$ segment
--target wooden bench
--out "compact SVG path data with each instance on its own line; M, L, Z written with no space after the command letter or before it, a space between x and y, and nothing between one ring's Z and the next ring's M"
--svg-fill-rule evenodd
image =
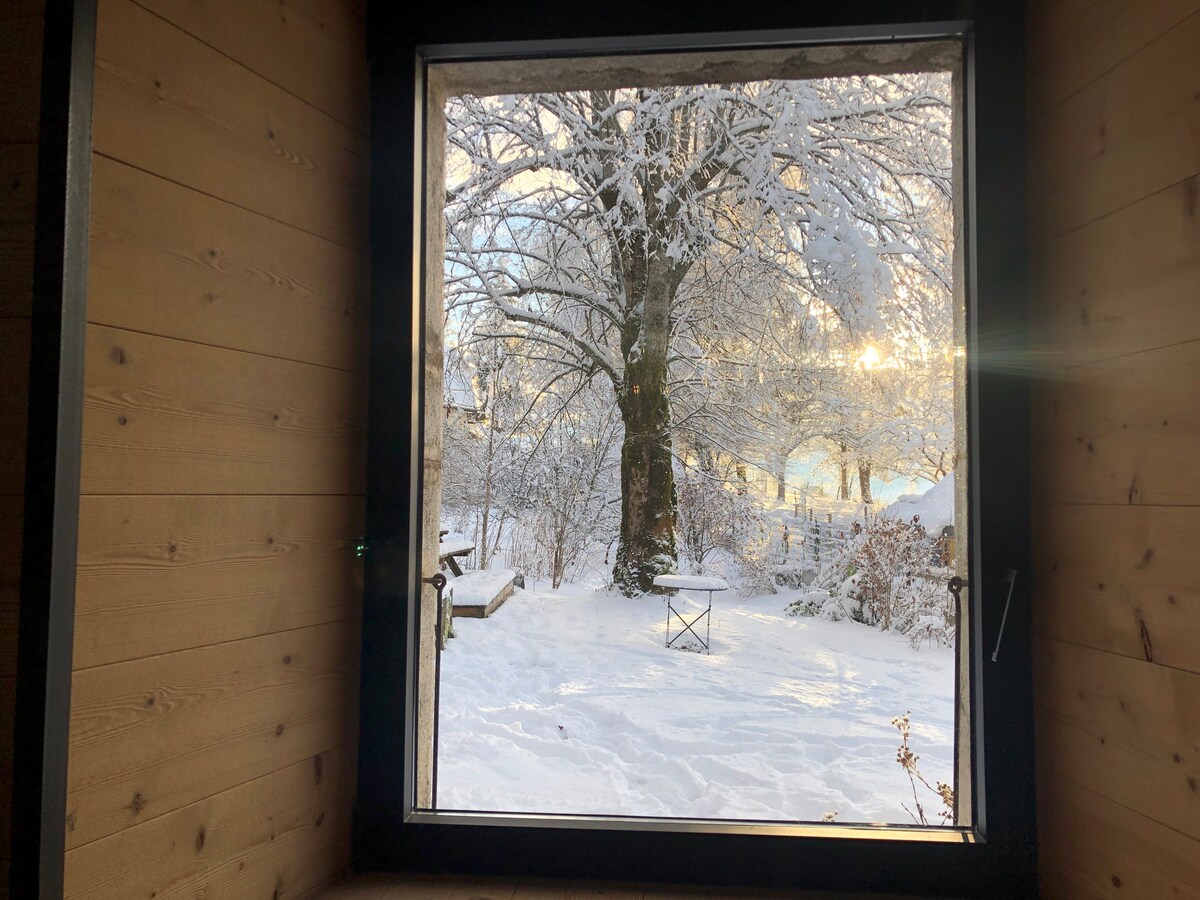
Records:
M444 530L439 533L439 562L449 568L454 577L450 582L446 592L449 599L449 616L454 617L486 618L514 592L516 581L516 574L513 570L479 571L464 572L457 559L473 554L476 548L473 542L465 539L444 540L450 532Z
M452 581L453 592L452 617L487 618L514 593L515 586L515 571L507 570L470 571Z

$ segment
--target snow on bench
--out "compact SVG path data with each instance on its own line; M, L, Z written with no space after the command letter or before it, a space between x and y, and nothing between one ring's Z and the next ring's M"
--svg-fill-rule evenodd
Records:
M501 570L477 571L468 572L452 580L453 594L452 617L486 618L512 594L514 589L515 572L509 568Z
M653 583L656 586L675 590L716 591L728 590L729 586L723 579L712 577L677 575L659 575L654 578Z

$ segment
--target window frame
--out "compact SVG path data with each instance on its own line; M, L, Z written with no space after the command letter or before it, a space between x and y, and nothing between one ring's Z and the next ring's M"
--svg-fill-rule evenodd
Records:
M1011 459L1028 459L1027 396L1020 377L978 361L1011 359L1024 340L1024 81L1007 74L1023 57L1022 5L985 2L908 3L888 10L889 18L908 13L902 22L874 18L875 4L854 2L806 13L804 23L784 3L763 7L767 22L804 26L741 32L715 30L680 36L641 15L624 20L647 24L638 34L612 37L604 11L565 15L544 0L518 0L506 20L446 16L428 8L404 17L380 1L370 7L372 99L372 311L366 573L364 598L359 787L355 818L355 858L360 868L853 890L891 889L935 895L1023 893L1035 883L1027 524L1029 503L1027 478L1013 485ZM968 413L972 586L978 584L970 640L971 775L975 825L963 830L860 826L756 826L590 817L415 812L405 774L413 769L412 635L417 634L421 476L422 359L424 64L443 60L640 52L960 36L964 47L964 240L968 327ZM986 662L1004 614L1008 569L1018 573L999 663ZM691 11L693 25L726 24L720 4L704 2Z

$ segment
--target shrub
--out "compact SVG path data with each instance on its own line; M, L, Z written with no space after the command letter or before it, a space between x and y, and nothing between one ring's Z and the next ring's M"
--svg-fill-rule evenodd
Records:
M677 467L676 478L679 544L683 559L692 574L706 574L717 569L731 578L744 594L775 593L770 524L759 503L738 478L733 463L722 464L710 455L702 458L700 465Z
M942 565L943 541L931 537L917 521L906 523L898 520L878 518L865 529L855 546L853 554L855 596L861 603L861 616L867 623L908 636L913 644L949 644L953 642L957 623L954 602L946 584L954 571Z

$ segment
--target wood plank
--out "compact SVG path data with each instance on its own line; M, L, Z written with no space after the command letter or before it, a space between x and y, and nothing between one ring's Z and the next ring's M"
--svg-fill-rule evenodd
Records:
M365 873L318 894L319 900L552 900L578 900L601 897L616 900L696 900L703 898L791 898L795 900L867 900L868 896L877 900L904 900L906 896L815 891L797 891L793 889L718 887L596 882L569 880L497 877L493 878L447 874L434 875L419 873Z
M344 743L356 730L357 709L359 621L350 620L75 672L73 685L68 786L68 848L76 847L169 812Z
M1043 900L1082 900L1089 897L1116 900L1172 898L1176 900L1200 900L1200 843L1063 778L1039 778L1038 802L1039 868Z
M15 677L19 620L21 559L23 536L23 513L24 497L19 495L0 495L0 677Z
M43 20L40 15L10 17L6 8L4 15L0 15L0 143L37 142L40 118L40 97Z
M1035 639L1035 677L1038 712L1036 749L1039 767L1067 775L1080 784L1194 838L1200 838L1200 716L1200 675L1046 638Z
M364 533L364 501L359 497L309 496L85 496L81 497L74 651L76 669L357 617L361 614L362 564L356 548Z
M7 895L11 831L12 758L17 634L24 474L25 402L28 390L29 323L11 319L29 316L32 308L32 279L37 147L31 143L37 138L40 99L41 3L28 2L7 4L0 19L0 257L0 384L4 384L4 399L0 399L0 422L6 423L0 442L0 563L0 894Z
M1045 372L1032 391L1034 495L1052 503L1083 503L1183 505L1200 505L1200 483L1187 475L1195 466L1200 435L1200 342L1195 341L1075 368Z
M13 781L13 721L15 713L17 645L19 615L25 448L31 308L37 157L37 145L11 142L37 140L40 77L41 9L6 7L4 19L0 24L0 144L0 224L0 383L5 387L0 399L0 500L0 893L7 897L8 871L12 827L11 804ZM21 11L27 18L9 18Z
M1076 365L1189 340L1200 340L1200 303L1194 302L1200 278L1200 177L1195 176L1047 243L1039 243L1031 248L1032 288L1036 301L1032 339L1040 362L1058 366Z
M330 34L331 38L346 47L355 48L362 48L360 52L365 52L367 36L367 4L361 0L286 0L286 5L292 13L298 12L318 22L322 28Z
M1200 9L1200 0L1090 0L1086 1L1030 3L1028 41L1030 111L1035 115L1043 113L1120 63Z
M361 254L98 155L94 161L89 272L88 318L93 322L343 369L367 369L368 261Z
M30 316L32 311L34 228L36 208L37 148L36 143L0 145L0 319ZM6 129L0 117L0 128ZM5 82L0 74L0 85Z
M9 588L15 591L20 589L20 547L23 537L25 498L20 494L0 494L0 588Z
M33 143L16 143L12 144L0 144L0 231L33 234L36 215L36 197L37 145Z
M0 319L0 382L4 387L0 395L0 495L23 495L25 481L26 425L28 400L31 323L29 319Z
M1030 193L1038 202L1030 227L1034 243L1088 223L1200 172L1200 55L1194 51L1200 44L1200 12L1194 15L1062 103L1053 115L1037 121L1031 128L1031 146L1039 149L1031 158Z
M166 0L136 0L140 4L243 65L364 135L369 131L368 73L364 21L365 4L349 2L316 2L309 0Z
M0 319L30 317L32 306L34 246L33 235L0 228Z
M11 798L13 782L13 723L15 707L16 678L8 676L0 676L0 859L8 859L11 839ZM7 886L6 882L0 880L0 896L5 896L4 891Z
M366 239L368 142L364 137L128 0L106 0L99 13L94 118L95 151L347 246L364 247Z
M3 11L0 15L0 19L9 21L27 17L44 17L45 0L7 0Z
M82 493L303 493L360 494L365 484L365 387L362 375L89 324L87 340L82 479Z
M1196 551L1196 537L1200 532L1200 507L1038 506L1034 516L1035 629L1038 634L1200 673L1200 555Z
M64 896L70 900L124 900L131 897L151 897L161 900L201 897L291 897L329 879L349 865L351 804L354 788L353 747L331 750L157 818L66 853Z
M20 596L19 588L20 576L20 568L4 571L2 578L4 583L0 585L0 677L15 677L17 656Z

